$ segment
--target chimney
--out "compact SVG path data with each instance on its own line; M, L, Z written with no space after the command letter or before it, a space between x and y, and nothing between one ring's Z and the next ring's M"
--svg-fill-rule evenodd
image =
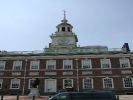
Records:
M124 43L123 47L121 48L123 48L127 51L125 52L130 52L129 46L128 43Z

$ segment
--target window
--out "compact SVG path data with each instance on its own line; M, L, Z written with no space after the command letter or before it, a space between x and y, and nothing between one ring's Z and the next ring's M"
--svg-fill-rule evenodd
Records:
M64 79L63 82L63 87L66 88L72 88L73 86L73 79Z
M62 27L62 31L65 32L65 27Z
M18 71L20 71L22 67L22 61L14 61L13 64L13 70Z
M5 69L5 61L0 61L0 71Z
M82 61L82 68L85 69L91 69L92 68L91 59L85 59L83 60Z
M3 79L0 79L0 89L2 89L2 87Z
M19 89L20 87L20 79L12 79L11 82L11 84L10 88L13 89Z
M29 82L29 89L32 88L32 85L31 85L35 79L30 79Z
M46 69L48 70L52 70L56 69L56 60L47 60L46 65Z
M133 78L123 78L123 82L124 88L132 88L133 86Z
M101 59L101 67L102 69L106 69L111 68L111 64L110 59Z
M67 27L68 31L69 33L70 31L70 27Z
M93 87L93 79L83 79L83 88L86 89L92 89Z
M118 61L120 61L120 68L130 68L130 66L129 59L127 58L122 58Z
M39 70L39 61L31 61L30 65L30 69L33 70Z
M72 69L72 60L63 60L63 68L68 70L71 69Z
M103 88L108 88L106 89L113 88L114 88L113 82L113 78L103 78Z

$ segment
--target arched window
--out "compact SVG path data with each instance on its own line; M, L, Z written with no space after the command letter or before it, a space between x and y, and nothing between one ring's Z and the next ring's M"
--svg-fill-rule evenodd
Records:
M70 32L70 27L67 27L68 32Z
M65 32L65 27L62 27L62 31Z

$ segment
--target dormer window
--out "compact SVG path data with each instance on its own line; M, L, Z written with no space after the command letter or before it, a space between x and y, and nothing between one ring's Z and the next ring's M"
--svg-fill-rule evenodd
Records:
M65 27L62 27L62 31L65 32Z

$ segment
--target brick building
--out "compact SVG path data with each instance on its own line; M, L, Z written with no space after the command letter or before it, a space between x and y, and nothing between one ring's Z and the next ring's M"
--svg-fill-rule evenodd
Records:
M57 92L61 90L70 88L74 91L82 91L105 90L110 90L120 94L129 93L133 93L133 52L131 52L128 46L128 43L126 43L119 49L110 49L106 46L87 46L81 47L77 46L78 39L76 34L72 30L73 26L68 23L65 14L64 17L60 24L56 26L57 31L50 36L52 40L48 48L44 48L44 51L40 52L36 51L28 52L15 52L1 51L0 54L0 93L10 94L12 93L16 93L20 92L22 94L27 94L31 87L31 82L37 78L41 81L38 87L41 94L49 93L53 93Z

